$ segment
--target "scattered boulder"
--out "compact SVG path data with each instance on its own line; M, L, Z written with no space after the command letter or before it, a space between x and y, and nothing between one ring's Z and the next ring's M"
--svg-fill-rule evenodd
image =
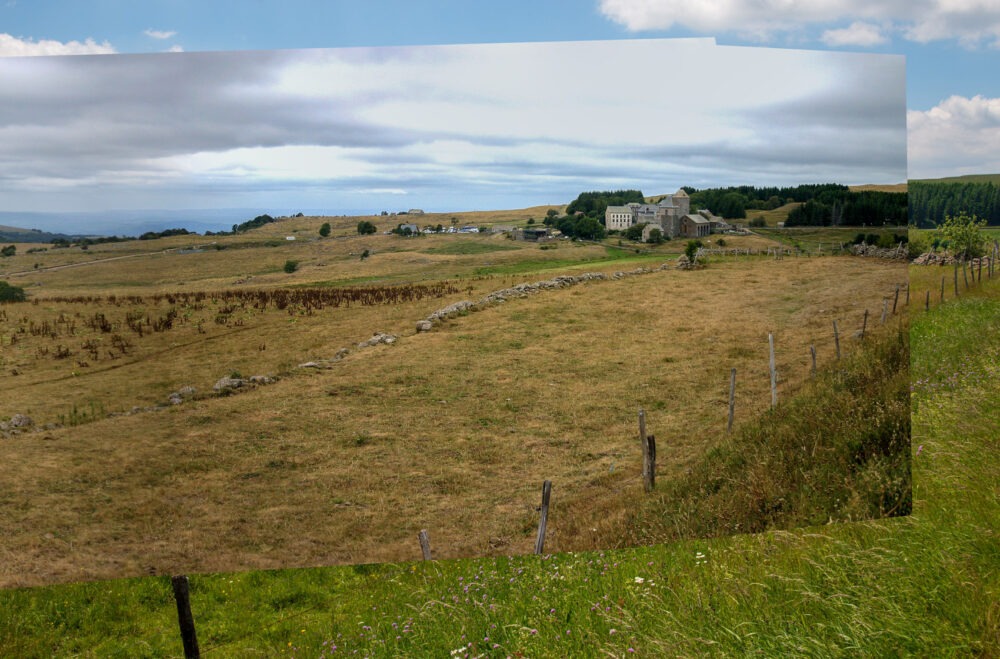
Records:
M16 414L11 417L9 421L4 422L0 422L0 431L20 431L25 430L33 426L34 422L29 416L21 414Z
M229 391L235 390L245 386L248 382L242 378L234 377L223 377L214 384L213 389L218 392Z
M177 392L173 392L168 398L168 402L172 405L179 405L183 403L183 397Z
M189 398L195 395L196 391L194 387L190 386L186 386L179 389L177 393L184 398Z
M329 364L324 362L310 361L302 364L299 364L298 368L326 369L330 368Z
M276 378L270 376L262 375L254 375L249 378L249 383L257 385L267 385L272 384L276 382Z
M425 319L417 322L416 325L416 330L419 334L419 332L427 332L432 330L433 324L431 321Z
M359 343L357 347L360 348L370 347L381 344L391 345L397 340L397 336L380 332L376 332L369 340Z

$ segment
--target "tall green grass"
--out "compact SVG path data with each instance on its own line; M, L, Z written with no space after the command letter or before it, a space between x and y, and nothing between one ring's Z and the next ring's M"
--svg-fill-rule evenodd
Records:
M505 657L628 656L907 656L1000 657L1000 455L997 420L1000 416L1000 292L970 294L913 319L911 333L913 510L911 516L854 523L841 523L617 551L461 561L192 576L192 604L202 647L208 657L463 656ZM0 656L27 657L72 656L150 657L179 656L182 650L166 576L0 592ZM551 516L559 515L557 491Z
M631 521L629 531L633 544L744 533L909 514L912 505L910 455L909 340L902 328L896 333L868 339L861 349L820 372L793 397L718 443L682 477L665 483L654 495L646 498Z

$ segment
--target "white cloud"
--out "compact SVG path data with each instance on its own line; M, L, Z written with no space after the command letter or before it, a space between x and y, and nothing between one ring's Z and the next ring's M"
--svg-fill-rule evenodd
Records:
M874 24L857 21L846 28L826 30L821 36L821 40L829 46L851 46L868 47L886 43L888 39L882 32L880 27Z
M184 48L182 46L175 44L170 47L166 52L173 53L179 53L184 52Z
M89 38L82 42L77 41L61 42L53 40L35 40L31 38L20 38L4 33L0 33L0 56L27 56L112 54L116 52L112 45L108 42L98 43Z
M912 110L907 113L908 129L909 178L932 178L973 173L991 173L1000 171L1000 98L988 98L978 95L971 98L952 96L927 111Z
M781 32L797 38L803 27L847 21L856 21L850 28L828 30L823 33L822 40L855 39L830 45L874 45L883 41L863 42L864 34L870 39L885 32L874 29L874 23L886 23L899 30L906 39L922 43L954 39L970 48L984 43L1000 48L1000 3L993 0L887 0L879 3L866 0L705 0L694 4L683 0L600 0L600 10L604 16L631 31L667 30L673 27L683 27L702 33L734 32L756 41L764 41Z
M175 31L162 31L150 29L146 29L143 33L147 36L159 40L163 40L170 39L178 33Z

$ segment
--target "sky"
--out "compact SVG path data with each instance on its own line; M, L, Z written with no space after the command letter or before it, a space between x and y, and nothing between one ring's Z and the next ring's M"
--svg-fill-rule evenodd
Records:
M784 182L813 176L855 184L1000 171L1000 0L705 0L696 4L671 0L510 0L504 3L296 0L231 3L182 0L0 0L0 53L6 76L0 95L0 208L45 211L237 206L249 208L286 204L278 190L297 189L295 208L355 211L375 205L396 209L463 210L478 206L461 195L501 208L517 185L536 203L565 203L564 191L619 185L661 194L678 185ZM683 130L656 130L655 107L668 108L670 126ZM444 171L462 173L445 192L431 182ZM32 56L117 54L129 57L37 58ZM805 156L802 141L818 145L823 157ZM908 161L900 165L898 144L903 129ZM457 44L492 44L482 49L435 47ZM248 181L256 184L254 194L233 194ZM629 122L610 121L628 107ZM602 121L601 137L594 135L593 121ZM905 93L905 112L895 106Z

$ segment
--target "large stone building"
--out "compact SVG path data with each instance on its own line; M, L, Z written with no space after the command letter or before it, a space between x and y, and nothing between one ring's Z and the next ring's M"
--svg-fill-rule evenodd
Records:
M644 240L653 228L659 228L663 236L673 239L678 237L697 238L707 236L714 231L720 231L729 227L721 218L713 216L708 210L692 214L690 210L690 197L683 189L679 189L675 194L665 196L658 204L647 204L631 203L626 206L610 206L606 209L605 222L607 230L625 230L634 225L645 224Z

